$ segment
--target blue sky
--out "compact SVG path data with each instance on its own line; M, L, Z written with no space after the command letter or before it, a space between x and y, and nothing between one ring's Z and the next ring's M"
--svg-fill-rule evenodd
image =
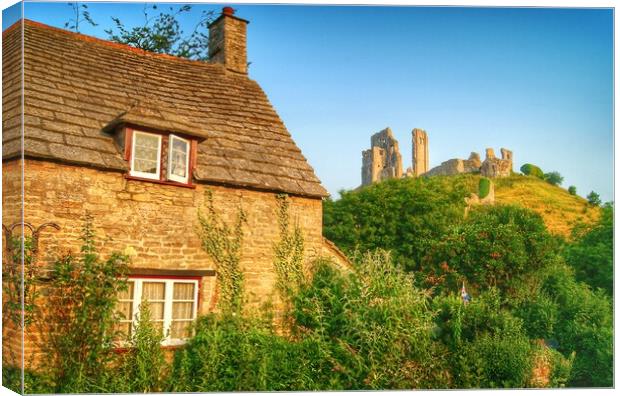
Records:
M405 168L411 165L411 130L416 127L425 129L429 135L431 167L451 158L467 158L472 150L484 155L485 147L513 149L516 170L525 162L537 164L545 171L559 171L565 178L563 186L575 185L579 194L584 196L592 190L599 192L604 200L613 200L613 10L607 9L420 7L234 5L238 16L250 20L248 28L248 54L251 77L259 82L326 188L337 197L337 190L357 187L361 180L361 151L370 147L370 135L390 125L399 142ZM141 22L142 4L88 3L91 14L100 25L94 28L83 26L82 33L107 38L103 30L111 25L111 16L118 16L129 25ZM54 3L25 2L25 18L60 27L70 18L71 9L66 2ZM218 4L194 4L194 13L181 19L188 30L202 10L221 10ZM3 29L12 23L9 13L4 12Z

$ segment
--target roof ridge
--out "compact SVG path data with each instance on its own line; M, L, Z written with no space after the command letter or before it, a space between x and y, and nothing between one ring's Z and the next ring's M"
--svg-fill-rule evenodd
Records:
M225 69L221 64L197 60L193 60L163 53L158 53L131 46L132 45L118 43L93 36L83 34L56 27L39 22L24 18L23 18L12 25L3 32L3 36L11 30L23 20L24 26L28 25L68 35L80 40L97 44L104 45L109 47L144 55L170 60L187 63Z

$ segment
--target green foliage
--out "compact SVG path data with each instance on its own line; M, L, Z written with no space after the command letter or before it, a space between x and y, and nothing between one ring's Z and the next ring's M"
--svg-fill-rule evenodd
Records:
M560 308L554 300L545 294L538 294L526 300L518 306L515 313L519 317L523 319L525 328L530 338L535 339L553 339L555 327L558 320Z
M591 191L586 197L586 198L591 205L596 206L600 206L602 202L599 194L593 191Z
M611 386L613 382L613 318L611 301L602 291L592 292L588 286L575 280L572 269L563 263L559 262L547 269L541 291L552 297L559 308L558 313L558 319L555 325L554 337L559 343L558 350L566 355L576 352L569 386L593 386L602 387Z
M544 179L544 174L542 170L537 166L532 164L526 163L520 168L521 172L525 175L533 176L542 179Z
M435 334L446 346L449 352L447 359L452 362L450 368L455 388L476 388L525 387L530 377L532 366L532 347L522 327L522 322L501 306L500 292L496 289L491 289L476 297L465 307L459 297L452 295L436 297L433 301L433 308L439 310L435 320L436 326Z
M577 190L575 186L573 185L572 185L568 187L568 190L569 194L574 195L578 194L577 193Z
M201 210L197 211L200 226L197 231L202 243L202 247L217 265L219 293L219 306L223 311L232 312L240 312L242 307L243 291L243 275L240 266L243 236L243 225L246 221L246 215L242 208L239 209L236 221L232 227L227 224L215 210L212 192L207 189L205 193L206 213Z
M541 268L556 251L557 244L547 231L541 217L532 211L514 206L495 205L490 207L479 207L472 211L466 222L453 227L445 237L431 244L423 265L423 273L427 276L426 283L431 286L435 286L440 290L457 290L463 280L474 289L482 290L491 287L497 287L507 295L512 294L514 289L537 269Z
M137 322L127 351L122 355L120 364L118 369L112 371L113 375L106 388L110 389L110 382L117 384L113 392L132 393L159 392L165 391L165 384L168 366L161 348L161 343L165 338L160 329L155 327L151 319L151 313L148 302L144 301L140 304L139 316L137 314Z
M196 327L196 335L188 343L185 348L176 353L172 370L170 391L179 392L250 391L305 390L322 389L321 373L329 372L326 367L322 367L322 354L320 346L311 338L293 341L277 335L270 322L255 318L226 315L222 316L209 315L199 318Z
M56 392L96 392L101 386L102 374L112 358L112 343L116 318L115 309L118 293L126 288L127 257L115 253L107 260L100 259L96 250L91 216L86 215L82 236L83 245L79 257L69 253L54 262L51 273L52 281L46 289L47 304L41 315L42 347L47 356L43 363L43 368L54 380Z
M280 240L274 246L274 266L277 277L276 287L278 288L283 298L287 300L297 292L304 280L303 266L304 252L304 239L299 225L295 224L292 231L290 230L289 207L289 198L285 195L277 195L278 207L278 221L280 233Z
M410 270L418 269L421 259L432 242L443 235L451 225L462 221L466 204L464 200L475 188L469 179L464 177L422 177L389 180L366 187L356 191L343 191L338 201L325 200L323 208L324 235L350 256L357 251L365 252L377 249L391 250L394 262L401 267Z
M555 186L557 186L561 185L564 179L559 172L555 171L547 173L544 174L544 180L551 184Z
M144 24L130 28L126 27L119 17L112 17L115 27L105 30L111 41L125 44L151 52L169 54L175 56L196 60L208 60L208 24L214 20L214 11L203 11L198 21L189 35L184 36L178 19L191 12L192 6L188 4L176 7L170 6L168 10L151 16L150 12L157 12L158 5L149 6L145 3L143 10Z
M487 177L484 177L480 178L478 190L478 195L480 199L483 199L487 197L490 191L491 182L490 179L486 178Z
M426 296L414 286L412 276L394 267L387 253L381 251L364 255L357 264L356 273L344 274L325 262L318 262L312 282L302 289L295 302L294 317L304 334L308 332L324 340L327 358L332 367L329 389L406 389L447 387L449 383L446 365L437 346L432 340L433 316L427 305Z
M574 228L573 237L574 243L568 244L564 252L567 261L574 269L577 280L585 282L593 288L602 288L611 298L613 294L613 250L614 246L613 233L613 206L609 204L604 206L601 212L601 216L597 223L591 226L582 226Z

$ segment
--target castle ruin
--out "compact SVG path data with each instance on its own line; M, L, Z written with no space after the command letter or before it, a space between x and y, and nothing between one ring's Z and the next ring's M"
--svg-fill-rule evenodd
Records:
M412 165L413 167L412 172L414 176L419 176L427 172L429 166L428 143L428 137L426 131L422 129L415 128L412 132Z
M386 179L406 177L429 176L447 176L468 173L479 173L483 176L493 178L511 176L513 165L513 152L501 147L501 159L496 157L493 148L487 148L485 158L482 163L478 153L472 152L468 159L455 158L443 162L439 165L429 170L429 147L427 131L415 127L412 132L412 168L408 168L403 176L401 156L398 143L389 127L371 136L371 148L362 152L362 186L368 185Z
M394 138L390 128L387 128L371 136L371 148L362 152L362 185L368 185L378 181L393 178L400 178L403 176L402 165L402 158L399 149L398 141Z

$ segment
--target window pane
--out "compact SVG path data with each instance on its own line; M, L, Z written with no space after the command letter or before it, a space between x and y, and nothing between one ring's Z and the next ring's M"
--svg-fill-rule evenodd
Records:
M134 162L134 171L142 172L147 173L151 173L156 174L157 172L157 162L148 160L135 159Z
M165 296L165 283L161 282L143 282L142 291L142 300L164 300Z
M118 341L125 341L129 339L131 335L130 331L131 329L131 323L129 322L124 322L122 323L117 323L115 326L116 337L114 338Z
M119 300L132 300L133 298L134 283L132 282L128 282L127 285L127 290L119 292L118 297Z
M153 302L149 302L149 306L151 313L151 318L153 321L162 320L164 319L164 304L163 302L159 303Z
M170 336L174 339L181 339L190 337L190 333L189 330L192 322L186 321L174 321L171 326Z
M189 146L188 142L183 141L172 137L171 140L172 142L170 152L170 174L184 178L185 178L187 174L187 159Z
M135 143L136 147L141 147L155 149L155 152L159 145L159 136L155 135L149 135L140 133L136 133L135 138Z
M133 315L133 302L119 302L117 306L117 311L118 311L120 315L122 320L131 320Z
M194 283L174 283L173 292L173 300L194 300Z
M174 302L173 304L172 319L193 319L193 302Z

